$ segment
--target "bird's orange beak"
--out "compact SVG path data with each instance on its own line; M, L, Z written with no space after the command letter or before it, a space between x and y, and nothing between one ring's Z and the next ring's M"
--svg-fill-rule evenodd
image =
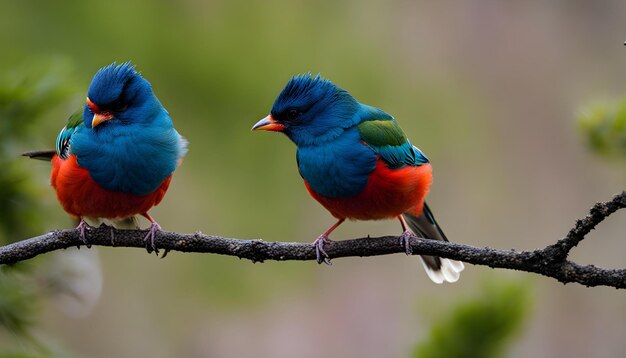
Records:
M281 132L284 131L285 127L284 125L278 122L273 118L271 114L270 114L256 123L252 128L252 130L261 130Z
M94 116L92 120L92 128L94 128L103 122L112 119L113 117L112 113L111 113L107 111L100 111L100 110L97 105L90 100L87 96L86 101L87 104L94 114Z
M92 121L92 128L94 128L100 124L113 118L113 115L109 112L102 112L94 114Z

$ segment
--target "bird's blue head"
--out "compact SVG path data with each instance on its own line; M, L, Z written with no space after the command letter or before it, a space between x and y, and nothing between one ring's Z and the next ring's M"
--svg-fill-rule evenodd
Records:
M156 111L162 110L162 107L153 93L151 84L138 73L130 62L119 64L113 63L100 69L94 76L90 85L83 114L84 124L89 128L112 128L122 125L137 124L143 121L148 122Z
M301 146L316 145L333 139L340 135L345 129L354 126L358 121L357 113L359 109L359 103L346 91L338 87L331 82L318 75L314 77L309 73L292 77L275 101L270 114L254 125L253 130L264 130L284 132L296 145Z

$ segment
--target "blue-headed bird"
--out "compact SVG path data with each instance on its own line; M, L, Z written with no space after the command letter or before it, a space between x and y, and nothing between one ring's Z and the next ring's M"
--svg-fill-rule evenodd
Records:
M41 159L47 156L52 162L51 183L64 210L80 220L81 239L86 242L85 230L89 225L96 226L105 221L119 228L139 228L135 217L140 214L151 222L146 239L156 252L154 237L160 226L147 212L162 200L169 186L173 173L187 151L187 142L175 129L168 113L154 94L151 84L135 70L129 62L118 65L114 63L100 69L94 76L89 87L84 108L70 117L67 124L58 135L55 152L46 155L43 151L24 154Z
M338 221L314 241L318 263L329 262L324 247L332 231L347 219L358 220L373 220L395 218L400 221L403 232L400 237L400 243L410 255L409 239L417 234L424 239L448 241L424 200L432 181L432 169L429 161L422 151L412 145L395 119L382 110L360 103L345 90L318 75L314 77L309 74L292 77L275 101L269 115L254 125L252 129L282 132L297 145L297 166L310 195L326 208ZM436 283L457 281L464 267L461 262L432 256L420 256L429 277Z

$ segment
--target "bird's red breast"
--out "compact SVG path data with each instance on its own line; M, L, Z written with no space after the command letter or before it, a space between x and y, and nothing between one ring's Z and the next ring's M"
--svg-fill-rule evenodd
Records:
M305 179L305 184L311 196L319 202L337 218L345 218L361 220L373 220L397 217L403 213L408 212L416 216L421 214L425 197L432 182L432 166L428 163L417 166L408 166L398 169L390 169L380 158L373 172L369 175L367 183L363 191L354 197L340 198L331 198L325 197L313 191Z
M79 166L76 158L73 154L64 160L55 155L52 160L51 184L55 189L59 200L66 212L77 217L86 216L104 218L124 218L147 212L151 208L160 202L168 189L171 179L170 174L155 191L145 196L139 196L127 193L117 192L107 190L98 185L91 177L86 169Z

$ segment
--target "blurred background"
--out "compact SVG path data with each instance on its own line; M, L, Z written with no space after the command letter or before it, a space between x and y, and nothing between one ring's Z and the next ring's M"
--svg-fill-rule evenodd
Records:
M626 95L625 1L432 2L422 1L164 1L52 2L4 0L0 2L0 217L0 242L6 243L75 225L59 206L49 182L49 164L18 157L25 150L51 148L67 117L82 104L93 73L106 64L131 60L150 82L180 131L190 142L190 150L162 204L151 211L165 230L274 241L311 242L335 220L307 194L296 169L295 146L280 134L249 132L252 125L269 112L273 101L291 75L304 72L321 73L365 103L384 109L396 117L413 143L420 147L433 162L435 179L428 200L449 238L457 243L506 249L531 250L557 241L594 204L626 189L626 108L621 101ZM381 257L337 259L331 267L310 262L252 263L229 257L171 252L164 261L135 248L98 248L54 252L0 271L0 357L60 357L406 357L411 356L626 357L626 300L623 292L608 288L588 288L528 274L467 265L459 283L439 286L430 282L416 259L399 254ZM602 224L571 253L577 263L626 268L625 213L617 213ZM334 240L401 233L397 221L347 222L334 233Z

